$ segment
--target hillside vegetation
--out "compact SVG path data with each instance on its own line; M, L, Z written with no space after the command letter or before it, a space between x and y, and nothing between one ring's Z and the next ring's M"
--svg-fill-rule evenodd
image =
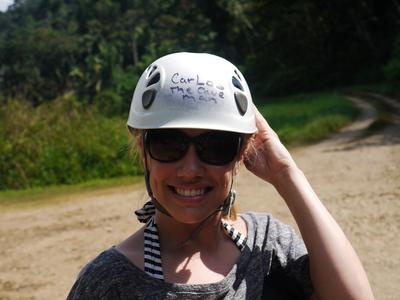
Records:
M127 130L125 117L106 117L93 109L89 109L78 102L74 96L69 95L35 108L28 103L19 101L12 101L0 108L0 116L2 120L0 128L0 189L17 189L58 184L71 184L96 179L129 176L141 174L141 167ZM283 141L290 145L314 141L336 130L351 120L356 110L341 96L334 94L310 94L271 100L259 106L262 112L277 131Z
M252 89L263 96L285 95L318 90L334 86L367 83L388 80L397 85L400 81L400 5L398 1L376 1L354 0L345 3L341 0L324 1L312 0L299 1L225 0L188 1L178 0L87 0L73 1L51 0L17 0L6 13L0 13L0 99L20 98L28 100L36 106L44 102L53 101L67 92L74 91L81 102L97 105L101 111L109 115L126 112L133 88L141 73L151 61L164 54L180 51L208 52L218 54L239 65L249 82Z
M95 179L137 175L141 172L137 159L130 152L131 144L125 124L134 87L141 73L151 61L165 54L180 51L208 52L223 56L239 67L245 76L259 106L285 143L293 145L317 140L347 123L354 115L354 109L337 94L319 94L321 90L332 90L345 86L366 86L378 82L387 90L398 93L400 84L400 5L397 1L371 1L357 0L344 3L340 0L324 2L313 0L298 1L226 0L187 1L181 0L85 0L73 1L51 0L17 0L6 12L0 12L0 190L18 189L59 184L70 184Z

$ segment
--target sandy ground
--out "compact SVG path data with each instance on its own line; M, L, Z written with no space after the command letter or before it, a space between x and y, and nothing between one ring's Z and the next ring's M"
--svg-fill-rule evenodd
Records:
M370 106L353 98L362 107L364 112L358 121L327 140L314 145L298 148L291 151L297 163L302 169L325 204L349 237L364 264L373 288L377 300L399 299L400 289L400 108L394 108L395 121L393 125L385 128L368 137L363 137L362 130L373 121L376 111ZM146 199L142 183L127 187L106 189L74 196L64 196L65 200L52 205L27 209L0 212L0 299L64 299L83 265L102 250L116 243L129 235L140 226L133 214L134 209L140 207ZM284 221L294 225L294 221L284 203L271 186L259 180L242 169L238 179L238 201L240 210L268 211Z

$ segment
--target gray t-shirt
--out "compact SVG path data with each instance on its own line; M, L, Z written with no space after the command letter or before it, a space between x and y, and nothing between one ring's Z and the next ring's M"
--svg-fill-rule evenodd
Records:
M226 277L219 282L207 284L178 284L165 282L151 277L135 265L113 247L105 251L84 267L69 294L67 300L88 299L206 299L309 299L312 289L309 271L308 255L303 242L295 233L293 229L275 219L270 214L249 212L241 215L247 224L248 230L247 242L236 263Z

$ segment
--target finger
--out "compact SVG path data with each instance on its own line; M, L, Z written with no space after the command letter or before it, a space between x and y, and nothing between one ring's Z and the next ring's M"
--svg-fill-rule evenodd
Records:
M253 104L253 108L255 113L256 126L259 132L262 131L266 132L270 134L274 134L276 135L275 131L271 128L267 121L264 117L259 111L257 107Z

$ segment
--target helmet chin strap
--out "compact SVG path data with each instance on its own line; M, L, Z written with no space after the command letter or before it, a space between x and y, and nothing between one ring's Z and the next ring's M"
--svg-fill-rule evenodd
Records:
M230 190L226 198L223 203L219 206L210 214L206 218L202 220L192 233L191 233L189 237L183 244L185 244L196 237L203 227L208 220L214 215L220 211L225 216L229 216L232 207L235 201L236 197L236 192L233 188L233 170L232 172L232 176ZM160 204L154 196L151 189L150 180L150 172L148 169L147 157L146 152L146 147L143 139L144 150L145 164L145 169L144 173L146 189L149 196L155 207L162 213L174 219L172 215Z
M229 216L232 207L236 198L236 192L233 188L233 175L232 177L230 190L224 201L210 216L214 214L216 212L222 211L222 212L224 216L228 215ZM147 168L147 161L146 163L146 169L144 173L146 189L149 196L157 209L162 213L172 218L173 218L171 214L160 204L154 196L150 185L150 173ZM210 217L208 216L205 220L206 220Z
M147 168L147 161L146 163L146 169L144 173L145 181L147 192L152 201L154 205L159 211L168 216L172 218L173 218L171 214L159 203L153 195L150 184L150 173Z
M198 225L192 232L188 238L188 239L183 242L183 246L184 245L188 243L192 240L196 238L196 237L200 232L206 223L211 217L217 213L222 211L223 215L227 215L227 213L230 213L231 207L232 206L235 199L236 192L232 190L232 185L227 197L222 205L221 205L198 224Z
M206 223L211 217L220 212L225 216L229 216L236 197L236 191L232 189L233 185L233 176L232 178L231 187L229 192L224 202L198 224L196 228L192 231L188 238L181 245L185 245L197 237L197 236L203 228ZM155 207L162 213L174 219L174 218L156 199L153 195L150 185L149 180L149 171L146 169L145 174L146 185L147 191Z

